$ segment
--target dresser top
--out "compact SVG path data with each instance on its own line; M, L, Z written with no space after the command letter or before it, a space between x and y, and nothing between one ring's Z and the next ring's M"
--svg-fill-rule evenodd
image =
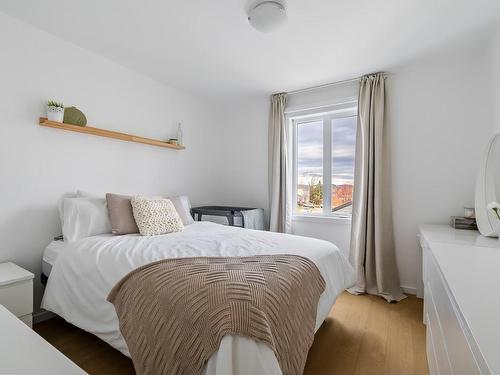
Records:
M481 236L478 231L458 230L442 225L423 225L420 229L420 233L434 257L443 275L463 318L491 372L495 374L500 374L500 357L498 353L498 344L500 336L500 244L497 238L488 238Z
M0 304L0 374L36 374L69 375L75 374L82 375L86 373L77 366L30 328Z
M448 225L440 225L426 224L420 226L420 233L424 235L429 242L447 243L452 244L485 247L495 247L500 248L500 243L497 238L491 238L482 236L478 231L474 230L455 229Z
M34 274L22 268L11 262L5 263L0 263L0 286L2 286L21 281L33 279L34 278Z

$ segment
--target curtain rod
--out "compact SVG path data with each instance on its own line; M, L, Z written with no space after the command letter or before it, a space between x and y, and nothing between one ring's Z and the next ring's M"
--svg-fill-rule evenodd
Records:
M310 91L318 89L325 88L347 83L359 81L361 78L359 77L357 78L344 80L325 84L307 88L295 90L287 92L289 95L301 93Z

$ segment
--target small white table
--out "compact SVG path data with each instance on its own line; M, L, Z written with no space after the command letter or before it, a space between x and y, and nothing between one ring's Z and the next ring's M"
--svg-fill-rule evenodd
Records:
M0 264L0 303L12 313L30 327L32 326L33 300L33 282L34 274L10 262Z
M10 312L5 307L0 304L0 374L37 375L62 375L85 374L85 372L76 365Z

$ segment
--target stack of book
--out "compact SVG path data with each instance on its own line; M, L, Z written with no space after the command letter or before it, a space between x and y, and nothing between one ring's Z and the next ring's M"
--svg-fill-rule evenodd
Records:
M476 230L478 229L476 219L474 218L463 217L457 216L452 216L451 219L451 226L456 229Z

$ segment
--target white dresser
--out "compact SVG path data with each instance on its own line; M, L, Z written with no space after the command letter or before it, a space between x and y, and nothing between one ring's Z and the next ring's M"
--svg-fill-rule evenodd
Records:
M34 274L10 262L5 263L0 263L0 304L4 306L17 317L29 326L32 327L33 299L33 282Z
M0 304L0 374L47 375L83 375L86 373L56 349L35 332L28 327L9 311Z
M424 307L424 322L427 326L427 354L430 374L459 374L463 375L486 374L500 374L500 242L496 239L482 237L477 231L457 230L445 225L422 225L419 236L423 257Z

